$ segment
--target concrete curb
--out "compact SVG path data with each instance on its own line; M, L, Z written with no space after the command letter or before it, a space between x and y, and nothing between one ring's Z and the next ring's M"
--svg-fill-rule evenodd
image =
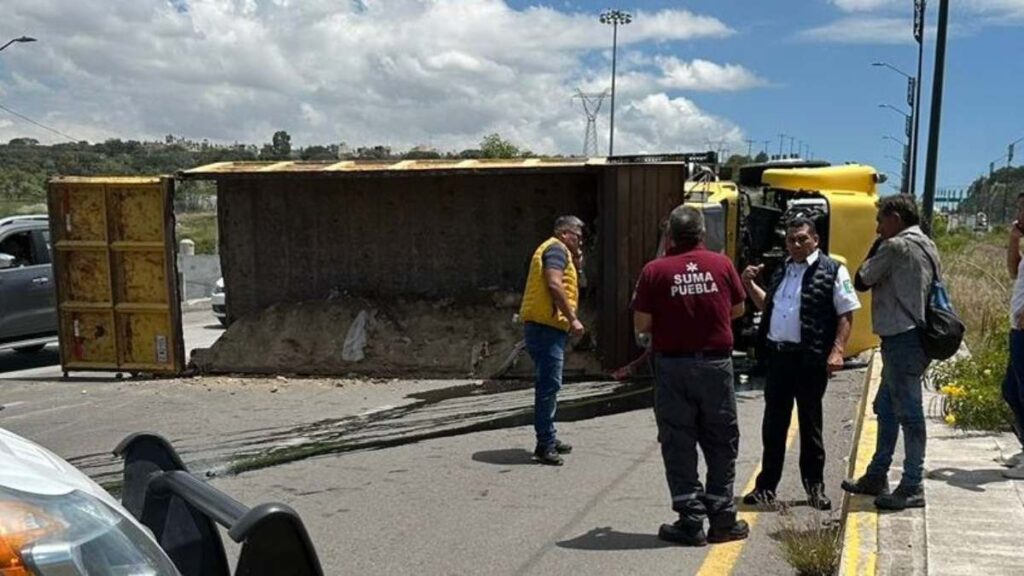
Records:
M873 497L847 494L844 498L842 517L842 549L839 576L875 576L878 571L879 532L878 513L873 503ZM849 466L849 477L855 478L864 474L873 454L877 437L877 418L871 408L871 403L877 392L880 383L882 363L880 353L876 351L873 355L867 372L864 391L860 401L858 421Z

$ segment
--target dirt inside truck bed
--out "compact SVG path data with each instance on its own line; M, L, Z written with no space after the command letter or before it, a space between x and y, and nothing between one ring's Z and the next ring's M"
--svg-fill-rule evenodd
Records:
M191 361L193 367L203 373L223 373L398 376L437 377L495 377L532 378L533 365L522 345L522 326L512 320L518 306L519 294L493 292L485 303L462 303L451 300L404 300L384 301L345 296L323 301L275 304L256 315L236 320L212 347L193 351ZM588 329L587 335L571 343L566 355L565 374L567 378L607 377L595 353L595 314L583 309L581 316Z

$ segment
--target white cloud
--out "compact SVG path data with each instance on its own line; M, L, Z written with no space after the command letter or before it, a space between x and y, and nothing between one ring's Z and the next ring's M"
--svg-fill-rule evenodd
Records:
M806 40L840 43L871 44L904 44L913 42L912 23L909 18L902 18L858 15L846 17L824 25L802 31L798 34L798 38Z
M738 127L726 120L703 113L692 101L681 97L671 98L662 93L649 95L628 104L616 118L616 144L641 152L672 152L706 150L710 139L737 150L743 142L743 133ZM620 137L620 125L624 130Z
M871 44L901 44L914 42L911 34L914 5L910 0L826 0L848 15L832 22L798 32L797 39L825 42ZM959 36L970 36L989 26L1015 26L1024 23L1024 0L958 0L951 2L950 33ZM937 2L929 2L927 34L933 33Z
M845 12L863 12L876 10L880 8L893 6L896 0L831 0L832 3Z
M742 66L733 64L722 65L700 59L696 59L690 62L682 61L674 57L658 57L656 60L664 76L658 81L664 87L674 89L705 91L739 91L763 85L764 81Z
M217 141L265 142L276 129L288 129L297 145L345 141L354 146L385 143L400 149L427 142L444 150L475 146L482 135L495 131L538 152L575 152L581 145L584 115L569 99L576 86L607 86L607 70L590 56L607 52L611 31L592 15L538 7L515 11L502 0L318 0L259 2L252 0L79 0L15 0L5 8L5 28L39 37L37 44L15 46L3 53L0 82L4 86L3 103L79 138L159 138L168 133ZM617 152L653 148L678 136L670 126L684 124L712 131L699 137L721 139L739 129L691 104L682 106L665 91L748 88L758 84L755 76L738 65L679 61L666 54L654 75L650 57L620 59L621 89L618 106L634 119L617 124ZM619 30L620 55L672 51L674 43L703 38L726 38L735 32L720 20L683 10L639 11L632 24ZM0 140L25 135L48 141L52 135L18 122L13 126L0 126ZM655 110L647 100L652 97L676 104ZM657 112L659 123L644 116Z

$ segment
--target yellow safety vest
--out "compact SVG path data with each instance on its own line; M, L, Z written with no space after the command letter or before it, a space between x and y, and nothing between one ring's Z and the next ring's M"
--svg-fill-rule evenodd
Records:
M563 273L563 283L568 301L574 313L578 310L578 283L577 272L568 248L557 238L552 237L540 245L533 254L520 310L520 318L525 322L532 322L557 328L569 332L570 322L556 307L543 273L543 253L554 244L558 244L564 248L568 257L567 266Z

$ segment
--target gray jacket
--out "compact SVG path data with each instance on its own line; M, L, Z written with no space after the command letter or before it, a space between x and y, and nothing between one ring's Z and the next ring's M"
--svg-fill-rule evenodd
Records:
M858 287L870 287L872 294L872 314L873 332L883 337L901 334L924 324L925 310L932 280L932 268L925 251L933 258L940 273L941 267L936 246L918 226L911 226L889 239L879 243L876 251L863 262L857 272Z

